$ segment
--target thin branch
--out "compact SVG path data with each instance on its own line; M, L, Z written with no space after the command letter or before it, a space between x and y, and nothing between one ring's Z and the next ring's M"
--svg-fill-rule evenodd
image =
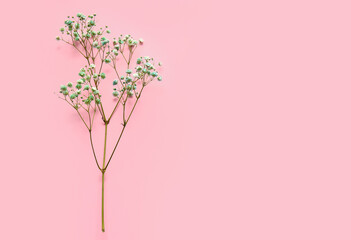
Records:
M119 104L121 99L122 99L122 95L124 94L125 90L123 90L120 97L115 106L110 116L107 121L108 122L109 122L116 110L118 105Z
M124 122L123 127L121 131L120 135L116 143L109 159L104 169L105 170L106 170L111 160L118 145L125 129L130 118L134 110L136 105L137 105L139 99L144 88L144 85L141 89L141 90L137 98L129 115L126 121Z
M76 110L80 117L83 122L87 128L89 131L90 129L81 115L78 109L76 109Z
M96 164L100 171L102 170L100 166L99 165L95 152L93 144L92 135L91 129L89 132L90 137L90 141L92 149Z

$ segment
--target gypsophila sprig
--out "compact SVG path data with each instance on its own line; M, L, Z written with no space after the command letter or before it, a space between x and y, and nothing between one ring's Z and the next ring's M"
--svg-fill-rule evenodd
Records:
M146 86L151 82L155 80L161 81L162 80L157 67L162 66L161 62L155 63L153 58L148 56L134 58L135 51L139 45L143 44L144 40L140 38L137 40L130 35L121 35L114 37L108 26L98 27L96 23L96 14L86 15L79 13L74 16L68 16L64 22L63 26L59 28L60 36L56 36L56 41L61 41L73 47L85 60L87 64L78 71L76 81L61 85L59 88L60 98L69 104L77 113L89 133L91 147L96 165L102 175L102 204L101 208L102 218L102 223L101 230L105 232L104 211L104 184L106 171L118 146L125 129ZM122 108L121 119L122 128L114 145L112 153L108 156L106 151L108 127L118 108ZM97 115L100 115L105 129L105 133L103 153L102 159L99 159L96 154L93 140L94 124ZM108 82L112 88L112 96L115 100L113 110L109 113L104 109L102 95L100 92L100 84ZM132 106L130 110L127 109L127 104ZM108 72L108 67L112 70ZM121 62L124 62L124 68Z

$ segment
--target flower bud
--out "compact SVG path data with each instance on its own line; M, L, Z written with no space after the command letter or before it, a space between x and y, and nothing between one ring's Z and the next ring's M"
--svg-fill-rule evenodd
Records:
M102 79L105 79L106 77L105 73L101 73L100 75Z
M103 36L102 38L101 36L101 42L102 46L107 45L105 44L109 43L109 40Z
M114 95L112 96L118 97L119 93L118 91L114 91L112 94Z
M72 87L73 85L70 81L67 85L68 87Z
M89 90L90 86L89 88L89 85L85 85L84 88L84 90Z
M132 70L131 69L127 69L126 72L127 74L131 74L132 72Z
M117 79L116 81L115 79L113 82L113 85L117 85L118 83Z
M65 90L67 90L67 86L66 85L62 85L61 84L60 89L64 91Z
M126 82L128 83L132 81L132 78L128 77L126 77Z
M131 46L132 46L134 42L133 39L128 39L128 45Z
M70 26L73 22L70 20L66 20L65 23L66 25Z
M90 27L95 26L95 22L92 20L89 21L87 26Z
M149 69L150 71L150 69L154 69L154 66L150 63L149 62L145 64L148 70Z

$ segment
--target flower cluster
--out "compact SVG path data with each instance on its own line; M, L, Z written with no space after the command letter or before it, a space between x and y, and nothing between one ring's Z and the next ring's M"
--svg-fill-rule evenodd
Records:
M112 83L113 87L112 95L117 98L131 97L135 96L139 98L138 86L144 87L156 78L160 82L162 78L156 68L155 63L153 58L147 56L137 58L133 70L130 67L132 56L137 46L145 42L141 37L138 41L129 34L115 37L110 41L106 35L111 33L107 26L96 29L96 22L95 18L96 14L86 16L80 13L75 16L68 16L60 30L63 36L55 39L61 40L75 47L87 60L89 64L80 70L79 74L80 78L75 85L70 82L60 87L60 93L77 109L84 104L89 105L93 102L97 104L101 104L101 95L98 88L102 80L106 78L106 74L101 71L103 64L108 65L115 69L117 79L114 79ZM117 65L117 58L125 59L128 67L123 75L118 74ZM64 38L64 35L68 35L68 39ZM156 65L161 66L161 62ZM95 64L99 64L98 68Z
M93 71L96 65L92 64L90 66L80 69L79 75L80 79L78 79L74 85L72 82L60 86L60 92L63 96L65 100L66 100L73 105L73 107L77 109L81 107L85 107L82 105L84 104L89 106L93 101L97 104L101 104L101 95L99 91L95 86L97 82L101 79L105 78L105 73L98 74L94 74Z
M102 28L98 31L93 30L93 27L96 26L95 19L96 14L90 15L87 18L84 14L79 13L75 16L77 17L72 16L68 16L64 23L64 27L61 27L60 30L61 33L64 34L71 36L72 40L77 41L79 41L83 39L90 39L102 34L104 30ZM58 35L55 39L60 40L61 39Z
M105 55L113 54L117 56L120 49L120 45L124 44L131 48L135 47L139 44L141 44L145 41L141 38L137 40L133 38L129 34L120 36L112 40L113 44L114 45L110 46L110 40L103 34L110 34L111 32L108 28L108 26L102 27L97 30L95 29L96 25L95 18L96 14L90 15L87 17L79 12L76 16L68 16L64 26L60 28L60 32L64 35L63 36L57 36L56 39L65 41L67 43L71 43L63 37L65 34L69 37L73 45L80 43L84 46L88 46L88 40L91 46L97 49L106 48L110 51Z
M125 71L125 75L120 76L120 78L122 87L119 91L115 86L117 86L119 81L117 79L113 81L113 93L112 93L114 97L118 97L126 91L127 96L131 97L135 95L137 97L139 96L137 91L137 87L139 83L143 86L145 86L155 79L162 82L162 78L154 65L154 59L147 56L141 57L136 60L136 65L133 72L130 68ZM157 64L161 67L161 62Z

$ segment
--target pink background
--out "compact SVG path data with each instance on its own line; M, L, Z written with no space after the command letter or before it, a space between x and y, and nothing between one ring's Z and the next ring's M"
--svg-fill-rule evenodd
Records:
M190 1L186 0L172 1L110 1L51 1L35 0L31 1L8 1L2 10L1 65L1 103L0 239L73 240L191 240L195 239L208 240L270 240L351 239L350 151L351 139L351 30L350 2L337 0L252 1ZM88 133L72 109L53 94L60 84L75 80L84 61L66 45L54 41L66 16L78 13L97 13L100 25L108 24L115 35L128 33L145 39L145 45L137 54L151 55L162 61L164 81L146 89L107 173L106 186L106 234L100 232L100 174L95 165L89 144ZM98 153L103 152L100 143Z

